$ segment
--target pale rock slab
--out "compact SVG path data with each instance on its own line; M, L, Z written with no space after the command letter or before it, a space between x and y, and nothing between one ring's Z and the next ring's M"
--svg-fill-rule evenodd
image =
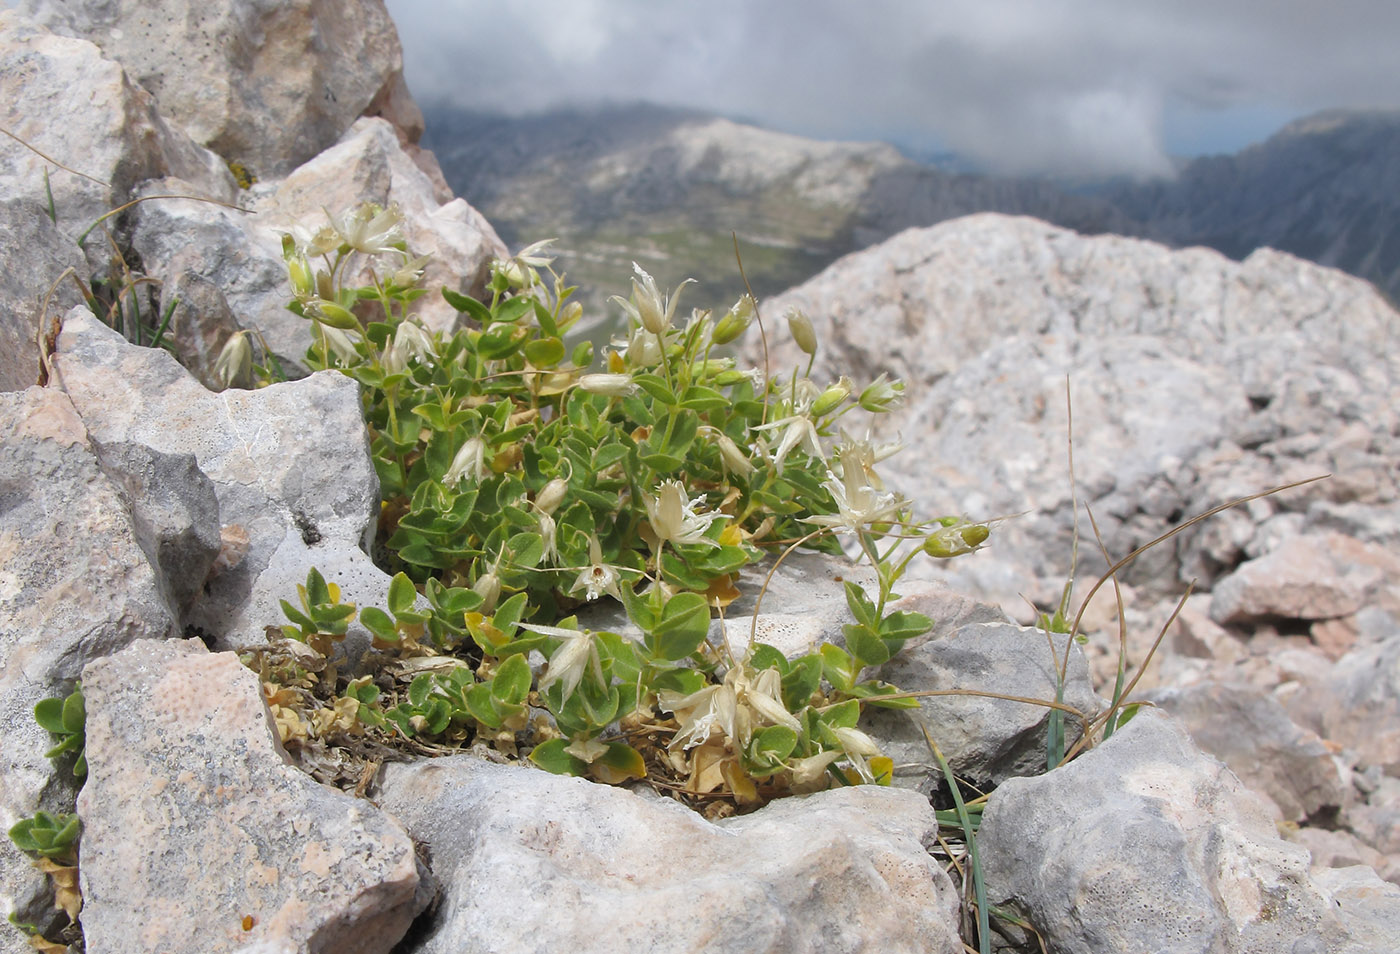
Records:
M141 548L138 531L118 489L101 469L88 433L68 397L58 390L34 388L0 394L0 831L41 808L52 811L72 810L71 761L56 767L44 756L54 739L33 720L33 706L44 697L68 695L87 661L113 652L138 638L166 638L176 629L176 617L165 601L160 578ZM46 883L7 842L0 848L0 915L19 911L38 921L49 904L31 908Z
M78 798L78 810L84 824L80 878L85 903L81 918L89 952L209 953L247 949L314 954L387 952L402 936L424 903L413 845L399 825L368 802L318 784L290 765L278 741L256 676L231 653L210 654L197 640L138 643L85 669L89 778ZM250 930L243 929L245 915L254 919Z
M1224 762L1244 784L1265 797L1283 821L1299 822L1324 810L1340 810L1349 802L1349 781L1344 779L1333 754L1316 734L1296 725L1276 699L1251 685L1205 682L1186 688L1159 689L1142 696L1181 721L1198 747Z
M227 159L239 161L261 178L282 175L334 142L387 88L401 83L402 49L382 0L293 0L271 4L248 0L216 4L193 3L188 0L144 0L140 3L115 3L92 0L59 3L52 0L26 0L22 6L56 32L89 40L125 67L132 77L153 95L162 113L196 140Z
M464 754L412 765L387 766L380 801L427 847L444 895L417 949L422 954L508 951L517 952L692 951L783 954L838 952L962 952L956 932L957 898L950 881L924 850L937 831L927 800L905 791L860 786L778 801L752 814L712 824L675 802L517 766L501 766Z
M384 119L364 118L357 121L338 142L289 174L274 191L257 202L263 221L278 229L297 224L313 228L325 222L324 209L338 215L368 200L384 206L397 205L405 215L402 227L409 250L415 256L432 255L423 275L429 293L416 301L414 309L431 330L448 330L456 323L457 313L439 293L444 284L456 292L481 298L487 285L490 260L509 257L508 250L486 219L462 198L441 202L431 179L405 151L391 125Z
M371 462L357 383L336 371L255 391L208 392L164 352L134 347L79 308L67 317L55 361L58 379L96 440L105 443L138 443L160 454L192 454L217 494L221 526L246 538L247 548L235 564L212 576L189 618L221 649L264 644L264 627L284 622L279 600L296 601L296 589L313 565L342 589L343 599L362 605L385 605L390 578L374 566L366 551L378 526L378 482Z
M841 260L802 286L763 304L771 317L800 306L813 320L819 341L817 377L851 374L859 386L884 371L908 381L908 408L881 427L910 435L909 468L890 460L887 479L926 510L987 516L1032 511L997 528L987 549L972 560L953 560L939 576L963 592L999 603L1023 620L1021 595L1052 602L1070 571L1072 515L1066 452L1065 375L1073 389L1079 503L1092 506L1116 558L1184 519L1229 499L1292 480L1332 473L1334 478L1217 517L1140 558L1127 579L1153 598L1180 592L1180 584L1197 578L1199 591L1260 549L1255 534L1274 539L1281 527L1262 528L1279 513L1306 516L1290 533L1329 523L1365 541L1394 540L1400 494L1392 461L1400 456L1400 357L1394 348L1400 317L1367 282L1266 249L1239 263L1202 248L1181 250L1114 236L1085 237L1032 219L982 214L909 231ZM797 367L800 356L785 333L770 340L774 368ZM1096 553L1081 546L1080 578L1101 566ZM1093 541L1092 529L1080 515L1080 540Z
M998 785L1008 778L1043 773L1047 763L1047 735L1051 710L1045 706L1015 700L976 695L977 691L1053 702L1056 698L1059 663L1065 658L1067 637L1058 634L1051 640L1043 633L1002 619L971 621L951 631L935 629L928 636L910 641L900 653L876 671L877 677L906 691L949 690L972 693L921 698L917 721L906 711L868 708L863 725L896 764L899 775L913 774L924 793L943 784L941 773L919 725L921 720L951 767L961 776ZM1087 663L1079 648L1071 644L1062 701L1092 719L1104 705L1090 686ZM1066 747L1077 740L1081 729L1077 717L1065 715ZM1000 613L987 606L983 615Z
M1323 620L1352 615L1364 606L1383 580L1382 571L1375 565L1358 562L1346 552L1366 545L1336 533L1316 534L1309 533L1288 538L1267 554L1246 562L1215 584L1210 612L1213 619L1223 624L1239 623L1264 618Z
M281 251L282 234L297 226L313 230L326 223L326 212L340 216L364 202L399 206L405 216L403 227L410 253L430 256L424 279L428 291L411 309L433 330L451 330L458 315L439 294L442 286L477 297L484 296L490 261L509 253L489 223L461 198L442 204L430 178L414 164L387 121L368 117L357 122L340 141L278 181L260 184L245 198L245 211L178 199L144 203L134 210L132 244L140 252L147 271L167 282L162 308L176 294L179 283L198 279L222 294L198 321L213 326L188 346L204 352L203 365L210 365L224 339L237 328L257 329L289 374L306 373L302 363L312 340L312 323L286 309L292 293ZM179 193L185 188L177 181L149 182L146 194ZM353 273L352 280L370 282L364 271ZM381 273L391 266L386 257L376 264ZM226 305L230 315L227 320L214 320Z
M1152 951L1161 954L1217 954L1330 951L1344 930L1326 898L1309 879L1307 850L1281 840L1265 807L1220 763L1201 754L1174 719L1144 709L1105 744L1041 778L1010 779L992 794L983 815L978 841L990 901L1021 911L1041 934L1050 949L1065 954L1102 954Z
M34 205L47 206L43 171L47 168L60 230L74 239L89 228L98 217L130 199L143 180L173 175L190 182L197 194L230 202L237 187L221 160L162 119L150 94L130 81L120 65L87 41L56 35L12 10L0 10L0 125L50 157L49 161L7 136L0 140L0 184L9 198L23 197ZM105 262L109 250L99 230L87 242L95 261ZM55 161L84 175L78 175L55 168Z
M1316 671L1287 702L1289 713L1301 725L1311 728L1324 738L1343 746L1357 759L1358 767L1379 766L1386 775L1400 776L1400 632L1383 641L1352 650L1330 668Z
M99 465L119 489L131 513L137 537L151 564L158 569L168 604L183 622L199 599L203 586L221 548L218 500L211 480L200 470L193 454L166 454L137 443L95 444Z
M70 267L79 279L86 275L86 263L79 248L48 217L46 207L30 198L14 198L0 201L0 248L5 249L5 268L0 271L0 391L16 391L38 384L41 372L40 343L46 330L45 318L51 321L83 301L72 279L59 279Z
M1344 927L1345 936L1336 940L1332 950L1337 954L1389 954L1400 949L1400 886L1382 880L1367 866L1337 867L1316 873L1313 881L1323 892L1332 905Z

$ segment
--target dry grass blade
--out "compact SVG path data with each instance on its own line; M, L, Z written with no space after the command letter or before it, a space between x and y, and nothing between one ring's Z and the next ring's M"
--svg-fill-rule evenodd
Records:
M59 162L40 150L24 139L0 126L0 132L22 145L56 167L72 174L110 188L111 184L104 180L92 176L67 166Z

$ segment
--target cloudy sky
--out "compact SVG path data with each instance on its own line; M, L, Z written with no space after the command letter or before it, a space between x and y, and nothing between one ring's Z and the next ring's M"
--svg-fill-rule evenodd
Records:
M638 100L702 108L781 130L819 138L888 140L912 151L949 150L1005 172L1148 175L1166 169L1169 156L1236 151L1298 116L1330 106L1400 108L1400 2L1385 0L569 0L387 0L404 42L407 80L419 102L449 101L477 109L523 113L564 105Z

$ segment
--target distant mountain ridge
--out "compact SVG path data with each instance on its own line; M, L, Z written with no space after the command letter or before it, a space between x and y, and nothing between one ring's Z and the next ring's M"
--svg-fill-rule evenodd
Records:
M1255 248L1269 246L1368 279L1393 300L1400 300L1400 110L1327 110L1292 122L1265 141L1233 155L1199 158L1184 165L1175 181L1119 186L1101 195L1143 226L1146 234L1173 245L1207 245L1239 260Z
M1134 225L1103 199L1071 195L1047 183L954 174L915 163L885 143L823 142L775 132L700 113L643 105L557 112L518 119L443 109L428 109L424 144L435 151L450 185L487 216L509 245L557 235L570 280L582 283L595 307L609 294L625 294L634 259L670 287L691 276L703 283L685 294L687 303L710 307L727 307L743 292L730 233L737 233L746 273L758 295L772 294L799 283L837 259L908 228L984 210L1030 215L1086 233L1111 231L1135 234Z
M1086 234L1112 233L1154 239L1175 246L1206 245L1238 259L1265 244L1369 279L1395 300L1400 289L1400 112L1328 111L1294 122L1266 141L1235 154L1187 161L1174 181L1114 183L1071 189L1047 180L1001 178L948 171L912 161L886 143L821 142L746 125L697 111L640 104L554 112L519 118L429 107L424 144L434 150L453 189L482 211L512 247L546 237L559 237L560 263L597 316L608 294L626 294L633 259L670 287L691 276L703 283L686 291L685 304L723 308L743 291L730 233L737 233L746 273L758 295L771 295L804 281L840 257L903 231L982 211L1027 215Z

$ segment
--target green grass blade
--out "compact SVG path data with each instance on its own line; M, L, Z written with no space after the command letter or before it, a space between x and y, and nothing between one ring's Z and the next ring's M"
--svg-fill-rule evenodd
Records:
M963 831L968 849L968 862L972 872L975 902L977 909L979 951L983 954L990 954L990 940L989 907L987 902L984 878L977 846L975 829L968 810L950 767L924 725L919 726L932 753L937 761L952 795L959 824Z

